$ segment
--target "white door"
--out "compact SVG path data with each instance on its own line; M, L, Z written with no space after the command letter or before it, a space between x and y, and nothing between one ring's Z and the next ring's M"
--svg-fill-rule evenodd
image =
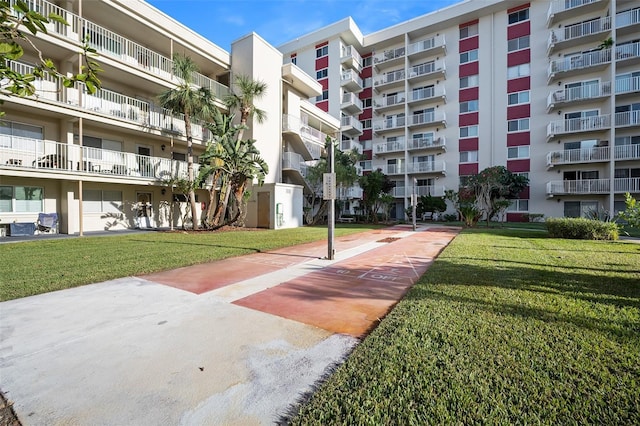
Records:
M153 217L152 198L152 193L148 192L137 192L137 202L136 217L135 219L137 228L145 229L146 228L154 228L155 225Z

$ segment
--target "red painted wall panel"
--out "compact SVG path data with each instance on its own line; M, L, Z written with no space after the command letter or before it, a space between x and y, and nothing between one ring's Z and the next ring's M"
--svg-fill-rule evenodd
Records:
M478 150L479 143L479 139L477 138L466 138L464 139L460 139L459 142L459 152L470 151Z
M459 53L463 53L467 51L477 49L479 46L479 36L475 36L469 38L463 39L459 41Z
M326 101L322 101L315 104L317 107L325 112L328 112L328 100L324 100Z
M465 77L467 76L479 74L479 61L475 61L475 62L463 64L459 66L459 77Z
M329 57L330 56L326 56L316 59L315 66L316 71L319 70L323 69L328 67Z
M507 30L507 36L508 40L509 40L531 34L531 30L530 21L523 21L523 22L509 26Z
M358 94L359 98L360 99L364 99L371 98L372 96L372 88L370 87L366 88L364 88L363 91Z
M510 222L528 222L527 218L524 217L525 213L507 213L507 221Z
M372 67L367 67L363 69L360 74L361 78L368 78L372 76Z
M474 175L478 174L478 164L476 163L470 163L468 164L459 164L459 175Z
M529 90L531 87L530 81L530 77L528 75L527 77L523 77L515 79L508 80L507 85L507 89L508 93L516 92L518 91Z
M323 90L327 90L329 86L329 79L327 78L323 79L318 81L321 85L323 89Z
M508 160L507 163L507 169L512 172L526 172L530 171L530 160L528 159L520 159L518 160Z
M518 196L519 199L529 199L530 197L530 187L528 186L519 193Z
M365 160L371 160L372 158L372 150L364 150L363 152L363 156Z
M462 102L471 100L475 100L479 99L479 88L477 87L471 87L473 88L461 89L459 92L459 102Z
M373 139L372 134L372 129L365 129L359 139L361 141L367 140L371 140Z
M459 117L459 126L467 126L474 125L479 123L479 113L477 112L472 112L474 113L460 114Z
M522 105L511 106L507 108L507 119L510 120L529 117L531 116L530 111L530 104L524 104Z
M508 56L507 64L509 67L532 62L531 61L531 57L530 48L521 50L509 53Z
M507 133L507 147L515 146L530 145L530 132L519 132L515 133Z
M359 119L362 120L368 119L372 117L372 108L367 108L359 115Z

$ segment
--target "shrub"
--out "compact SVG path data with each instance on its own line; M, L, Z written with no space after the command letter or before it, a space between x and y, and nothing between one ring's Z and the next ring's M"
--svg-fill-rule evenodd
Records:
M578 239L601 240L617 240L619 236L619 230L617 224L613 222L606 222L583 218L548 218L545 223L550 237L557 238Z

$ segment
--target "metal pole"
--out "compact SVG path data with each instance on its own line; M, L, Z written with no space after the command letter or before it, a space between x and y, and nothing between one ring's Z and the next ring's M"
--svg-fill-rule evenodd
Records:
M328 254L327 258L330 260L334 260L335 251L334 247L335 221L335 197L332 196L329 201L328 218ZM329 173L334 174L335 172L334 149L334 141L330 140L328 151L328 159Z
M416 231L416 220L417 222L416 214L416 210L417 198L416 189L417 181L414 177L413 181L412 198L412 215L413 221L412 219L413 225L413 231Z

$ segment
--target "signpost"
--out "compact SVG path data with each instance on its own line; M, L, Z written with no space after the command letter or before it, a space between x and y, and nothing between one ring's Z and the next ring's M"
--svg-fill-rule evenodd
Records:
M336 187L336 180L334 158L334 145L333 140L331 140L328 149L328 157L329 173L323 174L323 199L329 201L328 218L328 259L333 260L335 255L334 242L335 220L335 209Z

